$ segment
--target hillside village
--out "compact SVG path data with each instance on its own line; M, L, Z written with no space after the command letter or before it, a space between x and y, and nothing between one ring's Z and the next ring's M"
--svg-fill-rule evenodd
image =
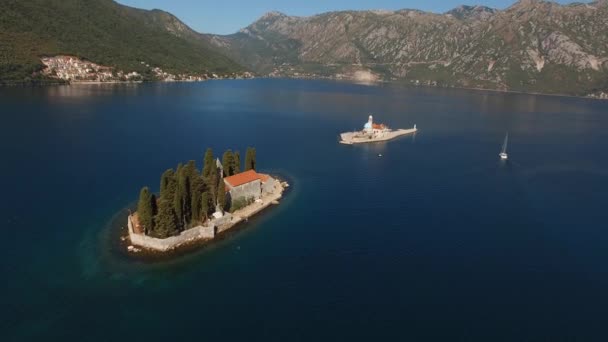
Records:
M252 78L254 74L247 72L230 74L221 76L215 73L210 73L198 75L186 74L175 74L167 72L159 67L153 67L141 60L140 64L149 71L149 75L144 75L135 71L130 72L126 72L107 66L100 65L90 61L73 56L65 55L57 55L59 56L46 57L40 58L45 67L42 71L42 74L48 77L71 82L139 82L153 79L153 80L169 82L178 81L204 81L210 79L237 78Z

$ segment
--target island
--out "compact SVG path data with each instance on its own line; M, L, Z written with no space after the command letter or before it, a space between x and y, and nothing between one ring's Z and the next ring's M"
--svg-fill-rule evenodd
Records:
M416 133L417 131L416 125L410 129L400 129L394 130L383 124L377 124L373 122L373 117L371 114L366 122L362 131L348 132L340 134L340 143L350 145L364 143L368 143L386 141L402 136Z
M288 184L275 177L256 171L256 149L249 147L247 151L242 173L239 152L225 151L221 160L214 158L212 149L206 149L202 172L197 171L196 162L192 160L185 165L179 164L176 169L169 169L162 174L160 182L160 193L158 197L146 187L141 189L136 212L129 214L127 222L129 243L127 250L134 253L144 250L156 252L166 252L196 243L211 241L219 235L271 205L277 204Z

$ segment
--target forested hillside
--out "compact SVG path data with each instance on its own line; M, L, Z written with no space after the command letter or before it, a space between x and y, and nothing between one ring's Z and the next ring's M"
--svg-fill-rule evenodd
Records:
M144 75L148 71L142 61L154 67L160 67L169 72L180 73L197 73L214 72L220 74L242 71L241 67L194 34L182 34L193 31L170 14L159 10L148 11L132 8L118 4L111 0L1 0L0 5L0 80L21 80L34 77L43 66L40 61L41 56L64 54L77 56L102 65L111 66L126 71L136 71Z

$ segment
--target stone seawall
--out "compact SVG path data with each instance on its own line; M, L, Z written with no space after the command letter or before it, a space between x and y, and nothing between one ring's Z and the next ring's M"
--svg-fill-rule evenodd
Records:
M182 245L201 240L212 240L215 236L215 226L214 224L203 226L194 227L181 233L180 235L171 237L164 239L160 239L140 234L135 233L133 229L133 223L130 215L128 221L128 230L130 239L132 245L158 251L167 251L175 249Z

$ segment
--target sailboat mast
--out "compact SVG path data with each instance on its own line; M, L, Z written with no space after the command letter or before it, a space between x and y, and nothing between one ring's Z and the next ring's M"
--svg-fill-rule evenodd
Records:
M506 153L507 149L508 139L508 132L505 137L504 143L503 144L502 153Z

